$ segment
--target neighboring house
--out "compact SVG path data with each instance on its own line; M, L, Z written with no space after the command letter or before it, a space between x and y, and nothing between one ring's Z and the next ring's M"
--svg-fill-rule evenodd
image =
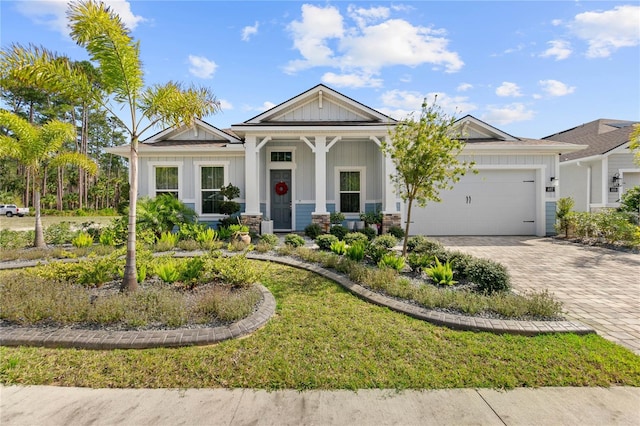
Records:
M242 220L256 230L264 219L272 219L275 232L300 231L313 222L328 228L330 211L342 211L349 220L357 220L361 212L382 211L384 219L383 228L403 224L404 207L389 177L395 170L392 161L383 155L379 147L397 121L324 85L318 85L224 132L200 120L194 126L164 130L139 144L139 196L152 196L169 191L198 212L201 221L214 223L223 216L216 211L219 187L232 183L241 189ZM425 208L413 209L411 231L415 234L438 235L543 235L553 232L556 194L553 181L558 175L560 155L584 148L570 143L515 138L469 115L456 122L468 139L462 155L468 160L475 161L478 174L469 173L450 191L442 193L442 203L431 203ZM129 147L117 147L109 151L125 157L129 155Z
M576 211L593 211L602 208L613 208L618 207L622 194L627 190L640 184L640 168L633 160L633 154L629 149L630 135L636 122L617 120L600 119L546 137L543 139L587 145L585 149L570 153L566 153L561 156L560 169L560 180L562 187L561 197L573 197Z

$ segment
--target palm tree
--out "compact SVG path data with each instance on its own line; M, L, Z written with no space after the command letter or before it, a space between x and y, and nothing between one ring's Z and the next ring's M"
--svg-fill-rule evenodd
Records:
M123 291L131 292L137 290L136 257L136 215L138 184L138 144L141 134L155 126L166 127L193 124L195 119L217 112L220 108L219 102L209 88L192 86L186 87L176 81L144 88L143 70L139 55L139 43L132 38L118 15L102 3L89 0L70 3L68 13L73 40L86 49L90 59L97 64L102 91L94 91L96 103L109 112L112 116L117 117L116 110L127 115L127 119L119 119L130 140L130 202L128 222L127 254L123 281L121 287ZM75 94L91 92L91 84L86 75L78 71L67 58L61 57L41 48L14 46L0 53L0 69L3 77L19 78L54 92Z
M140 135L153 126L178 126L182 124L192 125L195 119L218 111L220 107L219 102L208 88L191 86L185 89L180 83L171 82L144 89L143 71L139 55L139 43L132 38L120 18L105 5L91 1L71 2L68 13L71 30L71 36L78 44L86 49L91 59L97 63L101 76L101 82L105 91L110 95L110 99L100 99L100 103L115 116L110 100L122 107L128 114L127 123L122 123L130 138L130 204L128 222L127 254L122 289L129 292L137 289L136 258L136 214L138 183L138 144Z
M19 161L34 178L36 183L42 165L46 163L51 166L75 165L94 175L97 171L97 165L87 156L76 152L61 152L64 143L75 139L76 131L73 125L56 120L52 120L39 127L33 124L14 113L4 110L0 110L0 126L6 130L0 137L0 158L13 158ZM35 233L34 247L44 247L45 243L40 214L40 187L36 184L34 205L36 210Z

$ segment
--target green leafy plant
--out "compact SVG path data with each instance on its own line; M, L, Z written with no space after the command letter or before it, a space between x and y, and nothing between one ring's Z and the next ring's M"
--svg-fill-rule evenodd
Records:
M62 244L70 243L74 235L71 230L71 226L69 222L59 222L61 223L49 225L44 231L44 237L47 244L61 245Z
M340 255L344 255L345 254L347 250L347 246L345 242L340 240L336 241L335 241L331 244L330 249L333 253Z
M356 242L362 242L364 247L364 245L368 244L369 240L365 234L361 232L349 232L343 239L346 244L350 245Z
M180 272L174 260L170 260L160 264L156 266L155 271L159 278L163 281L170 284L176 282L180 277Z
M505 267L499 263L486 259L476 259L467 266L467 278L475 284L480 293L492 294L498 292L503 292L510 289L510 277Z
M393 253L385 253L382 257L378 263L378 267L381 269L386 269L388 268L393 269L399 272L403 269L405 265L405 261L404 257L398 256Z
M218 236L216 231L210 228L206 228L199 231L196 235L196 241L201 244L205 248L210 248L212 244L216 241Z
M275 247L279 244L279 240L277 236L273 234L262 234L259 238L260 242L262 242L268 244L271 248Z
M146 263L141 263L136 266L137 281L139 283L141 283L145 281L147 276L148 267Z
M180 270L180 281L182 281L184 286L189 288L193 288L197 282L202 272L204 264L204 260L199 257L194 257L185 261L182 266Z
M77 236L73 238L71 242L73 246L79 248L86 247L90 247L93 243L93 238L89 233L85 232L80 232Z
M418 253L409 253L407 257L407 262L410 268L414 271L419 272L423 271L431 266L434 262L434 257L428 254Z
M374 211L376 212L370 211L372 212L361 213L360 215L360 219L365 222L366 227L367 226L375 224L378 225L378 224L382 224L382 213L378 211Z
M571 218L570 214L575 204L574 200L570 197L567 197L558 199L556 207L556 220L557 218L556 228L557 232L564 232L566 238L570 237L569 236L571 222Z
M313 223L306 226L304 232L306 234L304 235L313 240L323 233L322 229L319 224L315 223Z
M196 217L195 211L170 194L162 194L154 198L143 198L138 201L137 207L137 227L141 230L150 230L158 237L164 232L168 232L172 231L174 227L184 223L193 223Z
M448 261L442 265L437 257L435 259L435 265L432 266L424 271L426 275L438 284L450 286L458 282L453 280L453 272L450 264Z
M116 244L116 238L115 231L110 228L106 228L101 230L99 238L99 241L101 245L110 246L115 246Z
M197 235L204 230L207 229L207 225L202 223L192 223L186 222L180 224L177 234L180 241L189 240L196 240Z
M342 224L345 220L345 215L341 212L331 212L330 215L330 223L333 224L338 225Z
M372 240L378 235L376 230L370 227L366 227L358 232L362 233L367 236L368 240L370 241Z
M342 240L349 231L346 227L339 225L335 226L332 226L330 230L330 234L335 236L339 239Z
M356 241L347 248L346 253L347 257L352 260L359 262L364 259L365 251L365 244L360 241Z
M164 231L157 240L155 246L155 250L160 251L165 251L173 249L176 245L178 241L179 236L168 231Z
M228 215L232 215L240 210L240 204L232 200L239 197L240 193L240 189L230 183L229 184L220 188L220 194L226 199L219 202L219 212Z
M405 232L401 227L397 226L392 226L388 228L388 233L392 235L398 239L399 240L405 237Z
M331 249L331 245L336 241L339 241L339 238L337 236L330 234L319 235L315 240L315 242L321 250L323 250L327 251Z
M299 247L304 246L305 242L304 238L299 235L291 233L285 236L284 240L285 244L294 247Z

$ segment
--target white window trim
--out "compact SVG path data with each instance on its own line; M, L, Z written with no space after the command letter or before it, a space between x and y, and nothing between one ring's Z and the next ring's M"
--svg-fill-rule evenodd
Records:
M290 169L292 170L296 168L296 147L292 146L271 146L266 149L267 170L278 169L285 170ZM292 157L290 162L277 162L279 161L271 162L271 152L291 152L291 157Z
M341 211L340 200L340 172L360 172L360 208L358 213L344 213L346 218L359 218L359 214L365 211L366 197L366 167L354 167L343 166L339 167L334 167L334 194L336 211Z
M209 214L211 213L203 214L202 211L202 198L201 175L201 167L223 167L223 185L229 185L229 169L230 161L194 161L195 181L195 205L197 214L201 217L210 218L222 218L227 215L217 213Z
M178 199L182 201L183 199L183 163L174 161L148 161L148 174L151 178L151 182L150 180L147 191L147 195L152 198L155 198L156 194L156 167L177 167L178 171Z

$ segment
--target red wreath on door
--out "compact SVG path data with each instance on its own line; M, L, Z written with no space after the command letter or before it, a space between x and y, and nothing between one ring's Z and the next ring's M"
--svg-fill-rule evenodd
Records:
M276 182L275 189L276 194L281 196L286 194L288 191L288 187L286 183L287 182L281 181L277 183Z

